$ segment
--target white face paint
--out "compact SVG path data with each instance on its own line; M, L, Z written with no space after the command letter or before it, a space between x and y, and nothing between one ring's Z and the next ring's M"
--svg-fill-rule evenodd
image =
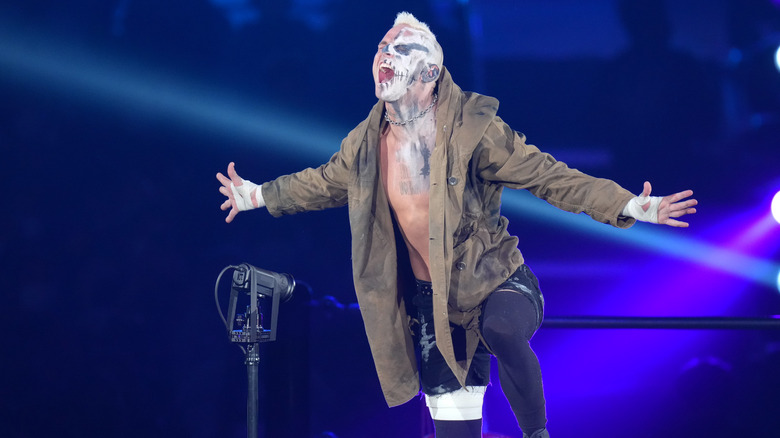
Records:
M375 91L377 98L387 102L394 102L401 98L416 82L421 82L421 73L427 70L430 64L434 64L434 45L429 36L418 30L405 26L398 26L393 28L387 33L378 47L374 60L373 72L375 84Z

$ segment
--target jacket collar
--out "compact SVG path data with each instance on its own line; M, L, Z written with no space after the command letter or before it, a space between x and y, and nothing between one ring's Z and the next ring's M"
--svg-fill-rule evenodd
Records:
M455 134L452 140L464 145L471 145L475 147L496 115L499 104L498 100L492 97L470 92L464 92L453 80L448 70L443 67L438 86L440 103L439 114L441 118L437 119L437 123L449 123L454 124L451 128Z

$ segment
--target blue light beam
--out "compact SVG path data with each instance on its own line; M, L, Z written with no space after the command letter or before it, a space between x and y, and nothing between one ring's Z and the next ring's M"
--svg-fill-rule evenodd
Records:
M623 230L594 221L586 215L563 214L555 208L525 191L506 190L502 195L503 209L516 215L527 216L550 224L583 231L587 233L634 246L643 248L713 268L765 285L774 287L776 282L776 274L780 269L779 264L693 239L677 235L671 230L664 230L662 226L642 223L638 223L629 230Z
M36 90L42 87L84 102L106 107L111 110L140 114L163 119L190 129L213 132L225 136L242 138L263 143L264 148L290 153L292 148L303 150L309 155L325 160L337 150L345 130L336 128L317 119L303 117L300 111L292 111L275 105L261 104L214 87L185 81L181 78L159 72L148 66L139 66L113 59L109 55L72 46L56 38L45 38L8 31L8 26L2 25L5 31L0 34L0 74Z

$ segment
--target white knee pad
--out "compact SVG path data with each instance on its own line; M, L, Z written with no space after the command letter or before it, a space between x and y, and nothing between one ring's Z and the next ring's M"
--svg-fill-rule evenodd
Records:
M426 404L429 408L432 419L436 420L455 421L460 421L481 419L484 394L486 390L486 386L469 386L448 393L430 396L425 394Z

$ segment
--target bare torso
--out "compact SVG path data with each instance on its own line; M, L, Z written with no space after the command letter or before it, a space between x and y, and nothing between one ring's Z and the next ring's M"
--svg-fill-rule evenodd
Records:
M433 114L429 114L426 118L422 119L412 127L389 127L384 130L380 140L380 161L382 182L392 211L401 230L409 253L412 270L417 279L431 281L429 266L429 220L430 158L435 141L435 126Z

